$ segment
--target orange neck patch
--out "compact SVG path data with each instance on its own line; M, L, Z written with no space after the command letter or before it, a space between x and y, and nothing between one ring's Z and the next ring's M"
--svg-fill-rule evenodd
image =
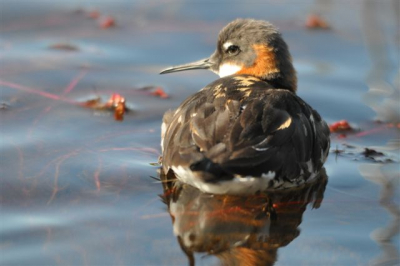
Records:
M236 74L247 74L261 78L265 78L267 75L279 73L280 72L277 63L276 57L274 51L273 53L273 48L260 44L254 44L253 47L257 54L257 57L253 65L249 67L244 67Z

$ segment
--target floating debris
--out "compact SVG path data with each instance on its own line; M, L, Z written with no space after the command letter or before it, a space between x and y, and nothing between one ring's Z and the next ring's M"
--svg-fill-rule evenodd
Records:
M87 15L89 18L94 19L98 19L100 16L100 12L96 10L94 10L89 12L88 11Z
M126 107L126 103L125 98L120 95L121 94L114 93L107 102L103 102L101 98L99 97L87 101L81 104L81 106L93 109L100 110L113 111L115 120L119 121L123 121L124 117L124 114L130 110Z
M386 125L390 128L396 128L400 129L400 123L389 123Z
M356 146L345 143L343 143L342 146L343 146L350 149L355 149L356 147Z
M5 102L1 102L0 105L0 110L6 110L10 108L10 105L9 104Z
M113 17L109 16L107 17L106 17L100 21L100 27L104 29L111 28L111 27L115 27L116 25L115 19Z
M126 111L125 100L125 98L118 94L113 94L107 103L107 105L109 105L112 107L114 107L114 116L115 120L120 121L124 120L123 119L123 117Z
M154 91L150 92L152 93L150 94L164 99L169 98L169 95L160 87L156 87Z
M340 156L349 158L356 161L361 161L365 160L372 161L376 163L391 163L400 161L395 155L389 153L387 154L383 152L379 151L375 149L365 147L361 147L344 143L342 145L345 149L340 149L337 147L331 150L331 153L335 154L336 157Z
M309 15L306 21L305 26L310 29L330 29L330 26L324 19L317 15L313 14L311 15Z
M81 14L85 12L84 9L80 8L78 8L72 11L74 12L72 13Z
M333 153L337 155L342 153L346 151L344 150L339 149L336 145L336 149L332 150L332 154Z
M381 152L379 152L373 149L365 148L364 152L361 153L366 157L372 158L376 156L383 156L385 155Z
M58 50L69 51L79 51L79 48L75 45L67 43L55 43L57 44L53 44L48 47L50 49Z
M351 127L347 120L342 120L337 122L336 122L330 125L329 127L331 132L340 133L352 131L354 130L353 127Z
M170 97L165 91L162 87L158 86L155 86L151 85L149 86L145 86L138 89L136 90L145 91L147 92L145 93L153 96L155 96L166 99Z

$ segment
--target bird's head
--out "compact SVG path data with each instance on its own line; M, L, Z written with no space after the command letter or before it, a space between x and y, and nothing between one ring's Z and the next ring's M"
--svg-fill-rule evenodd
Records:
M287 89L295 92L297 87L297 82L296 73L294 69L288 47L278 30L271 24L265 21L249 19L238 19L233 21L223 28L220 32L215 52L208 58L190 63L171 67L162 71L161 74L197 69L208 69L216 73L221 77L238 74L247 74L261 79L266 81L277 88Z

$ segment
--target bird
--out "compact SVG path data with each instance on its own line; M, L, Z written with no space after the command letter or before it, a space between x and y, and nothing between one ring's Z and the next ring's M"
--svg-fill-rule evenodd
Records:
M189 70L204 69L213 71L221 77L183 101L176 110L169 110L164 114L161 129L161 162L164 173L172 172L179 181L193 186L206 193L217 194L244 194L291 189L303 185L317 177L328 157L330 145L330 133L328 125L315 110L297 95L297 78L288 46L277 28L267 21L250 19L236 19L225 26L219 33L216 50L210 57L190 63L169 67L159 73L164 74Z

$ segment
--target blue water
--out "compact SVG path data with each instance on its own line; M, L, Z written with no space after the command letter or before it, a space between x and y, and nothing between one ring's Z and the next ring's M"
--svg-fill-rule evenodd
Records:
M160 152L160 127L162 115L166 110L177 107L182 100L217 78L213 73L199 71L159 76L158 72L165 67L204 58L213 52L219 30L235 17L249 17L268 20L278 26L290 47L299 79L299 95L318 111L328 123L346 119L355 127L368 134L360 136L354 134L342 139L336 133L332 137L331 154L325 166L329 178L321 207L317 209L307 208L298 227L301 233L285 246L277 248L277 265L397 265L399 261L399 131L395 126L399 121L399 79L398 18L390 0L368 5L367 1L338 1L327 3L319 1L195 1L169 1L165 3L157 1L20 1L2 0L0 22L0 116L0 265L187 265L188 260L178 243L167 207L159 198L163 191L161 184L149 176L157 176L157 163ZM123 123L115 121L112 113L80 107L72 102L80 102L101 96L105 101L114 92L124 96L131 111L125 115ZM313 12L320 13L331 25L331 30L307 30L304 25L307 15ZM116 18L117 28L101 29L97 20L87 18L85 13L93 9ZM365 158L360 154L366 146L385 153L382 160L390 158L390 163ZM146 86L160 86L170 95L169 99L158 98L140 89ZM218 256L194 253L198 265L220 264ZM49 49L50 44L67 43L78 47L78 52ZM41 92L59 96L67 101L48 97ZM346 151L336 156L333 152L336 148ZM345 148L342 143L354 145L355 149ZM371 26L368 21L379 22Z

